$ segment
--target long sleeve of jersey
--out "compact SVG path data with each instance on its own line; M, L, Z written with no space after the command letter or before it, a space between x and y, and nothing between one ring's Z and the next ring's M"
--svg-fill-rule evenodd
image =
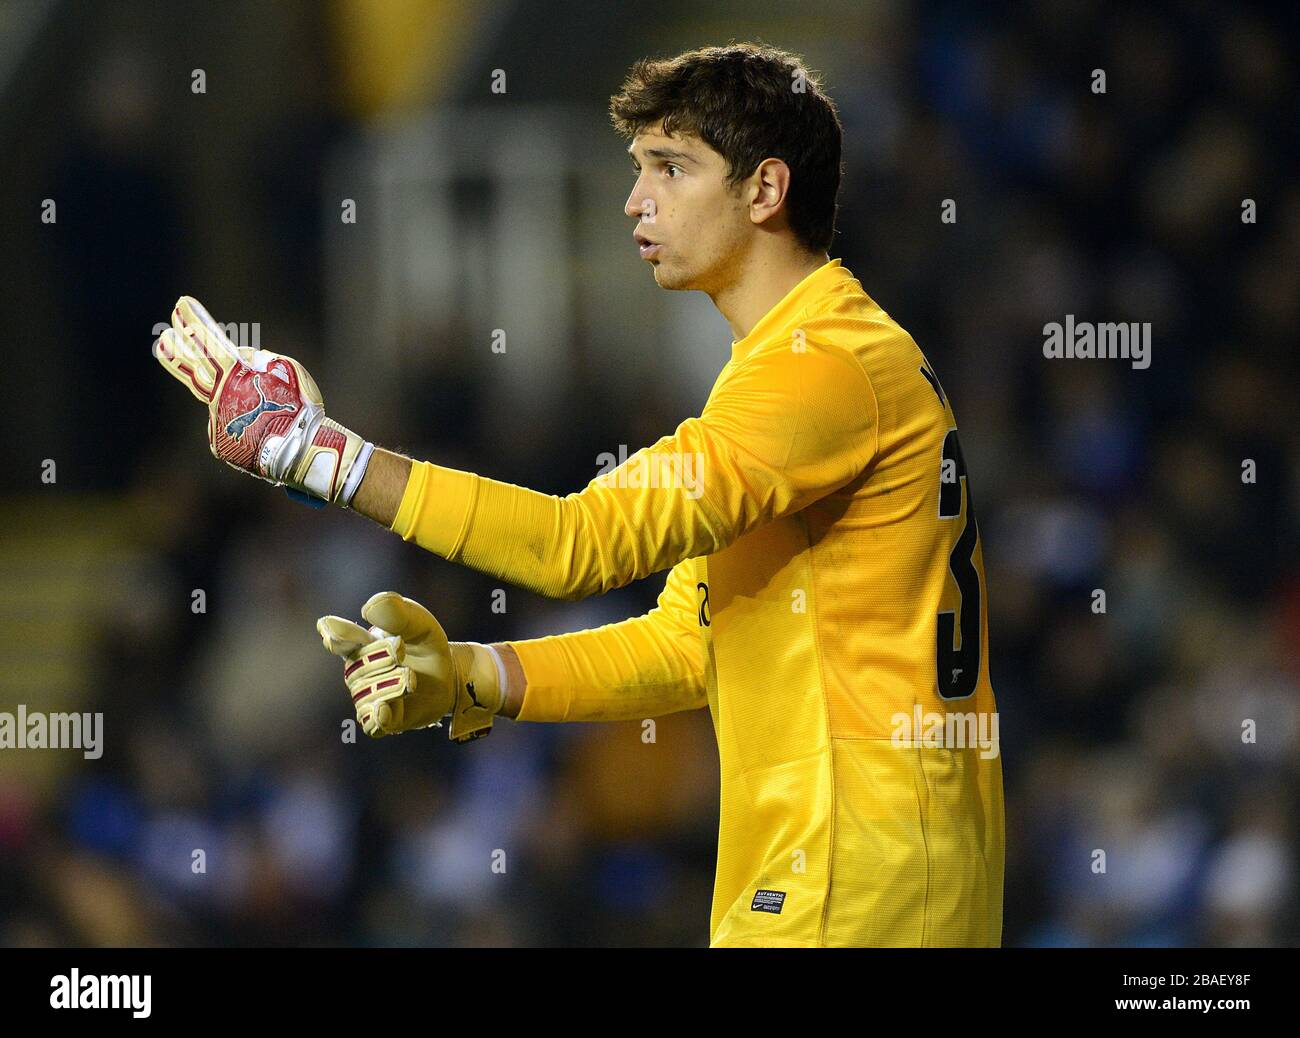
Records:
M720 551L749 531L801 509L850 481L873 460L877 440L876 399L864 369L847 349L813 335L764 340L749 355L732 358L723 369L700 416L683 421L676 430L590 482L583 490L561 497L426 462L415 463L392 530L440 556L549 597L574 600L611 590L691 558Z
M527 692L518 721L608 721L646 718L707 705L704 653L696 619L695 594L687 563L680 563L671 570L655 607L644 615L588 630L508 643L518 656L527 680Z

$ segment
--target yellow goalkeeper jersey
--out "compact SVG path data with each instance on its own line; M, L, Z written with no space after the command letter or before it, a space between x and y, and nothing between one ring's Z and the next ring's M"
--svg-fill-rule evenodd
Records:
M989 679L984 568L975 511L950 401L921 350L836 259L801 280L731 351L702 412L577 492L562 498L425 462L415 464L393 530L442 556L550 596L579 599L669 569L657 606L645 615L586 631L513 642L528 682L520 721L584 721L638 719L708 705L717 737L721 777L719 844L710 931L711 946L998 946L1002 938L1004 810L995 698Z

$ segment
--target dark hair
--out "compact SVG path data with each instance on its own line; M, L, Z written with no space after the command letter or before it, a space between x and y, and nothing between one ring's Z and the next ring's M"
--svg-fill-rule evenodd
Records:
M841 167L842 128L834 103L822 92L819 81L794 54L760 44L736 42L726 46L700 48L666 60L642 59L634 63L619 93L610 98L610 114L616 130L629 139L662 120L664 134L690 134L704 141L727 160L729 185L734 187L767 158L780 158L791 168L791 181L787 197L787 215L796 238L813 253L828 250L834 235Z

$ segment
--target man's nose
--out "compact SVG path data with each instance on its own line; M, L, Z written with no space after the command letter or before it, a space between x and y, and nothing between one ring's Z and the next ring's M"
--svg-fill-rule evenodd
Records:
M648 198L641 189L639 179L627 199L624 209L625 214L632 217L645 216L648 212L651 216L655 211L655 205L652 199Z
M640 197L634 191L625 205L625 214L629 216L640 217L642 221L652 221L657 211L654 199Z

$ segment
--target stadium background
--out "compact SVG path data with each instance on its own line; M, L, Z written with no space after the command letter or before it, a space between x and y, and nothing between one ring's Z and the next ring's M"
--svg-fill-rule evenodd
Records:
M492 611L494 582L423 553L351 514L309 512L208 456L199 409L149 357L154 327L185 292L316 372L332 415L387 446L556 494L581 489L604 453L649 444L701 406L730 339L706 298L656 290L621 211L631 172L604 108L633 59L753 37L803 54L839 105L847 133L839 237L833 250L926 350L954 401L976 490L988 569L992 673L1001 713L1008 821L1006 945L1295 944L1300 738L1300 439L1294 419L1300 208L1295 172L1296 84L1286 25L1229 3L1013 5L975 10L959 3L585 5L354 0L199 6L87 1L0 4L1 299L7 336L0 430L0 708L103 711L105 753L0 750L0 944L705 945L716 838L716 757L706 711L663 718L652 746L635 725L499 726L488 741L453 748L436 732L344 745L339 730L350 712L336 663L320 649L313 621L391 587L427 603L454 639L523 638L615 621L650 608L663 576L575 605L507 588L505 614ZM1041 326L1066 314L1098 321L1151 321L1153 364L1043 360ZM1108 851L1108 873L1092 874L1092 849ZM508 852L505 875L487 869L495 848ZM1094 588L1108 592L1107 614L1090 611ZM342 199L357 201L357 223L341 222ZM1242 744L1244 718L1258 722L1258 742ZM945 198L957 201L957 223L939 220Z

